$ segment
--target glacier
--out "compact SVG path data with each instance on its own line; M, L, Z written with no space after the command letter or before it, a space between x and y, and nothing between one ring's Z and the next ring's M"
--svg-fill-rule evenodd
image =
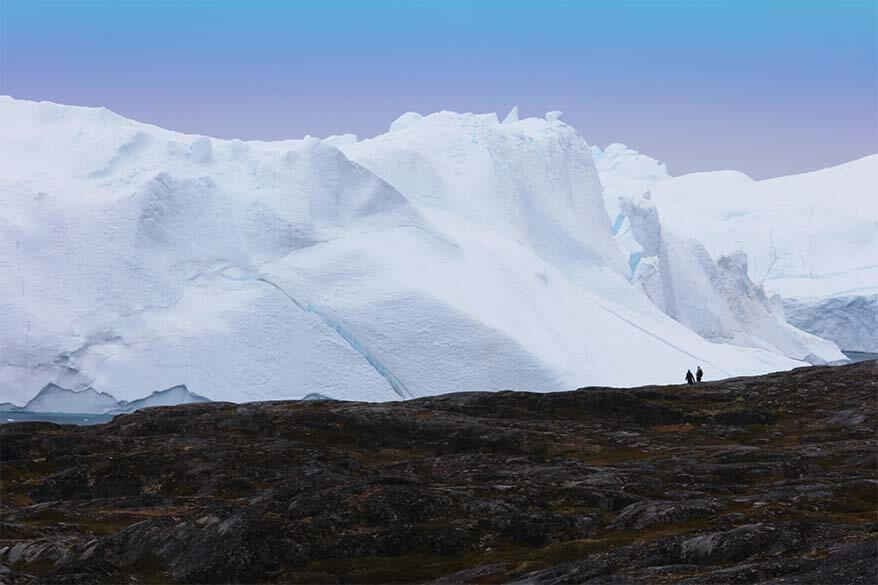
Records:
M606 191L608 208L615 217L621 216L619 200L637 198L648 190L661 215L662 228L696 242L715 258L740 251L746 255L748 277L770 295L778 295L772 302L778 315L785 314L792 325L835 342L844 350L875 347L874 314L870 314L878 288L878 206L874 186L878 180L878 155L872 155L834 167L802 174L757 181L737 171L715 171L672 177L658 161L618 143L603 149L591 147ZM639 249L622 230L620 243L624 249L635 252Z
M501 124L495 114L407 113L393 123L388 133L363 141L352 135L267 142L230 140L183 134L126 119L108 110L0 98L0 299L0 400L23 404L49 383L78 391L89 388L126 401L180 385L208 400L242 401L321 397L382 401L464 390L562 390L589 384L619 386L680 381L685 370L701 364L709 378L760 373L803 365L803 360L834 360L839 354L835 344L790 332L769 299L726 309L714 337L663 312L634 278L626 247L642 246L633 235L620 241L588 143L554 111L544 118L519 118L516 109ZM729 305L729 288L756 295L741 278L741 263L734 259L709 284ZM715 269L701 256L688 273Z

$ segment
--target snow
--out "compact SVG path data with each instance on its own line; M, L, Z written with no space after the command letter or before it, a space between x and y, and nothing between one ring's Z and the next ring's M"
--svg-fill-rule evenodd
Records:
M22 404L47 384L105 392L126 401L179 385L210 400L298 399L314 393L333 399L390 400L462 390L561 390L592 384L621 386L680 381L685 371L701 363L708 378L759 373L799 366L805 352L759 336L771 333L764 325L744 331L750 347L710 342L662 312L633 280L628 257L614 234L591 149L575 130L559 120L529 118L501 125L495 114L404 114L386 134L366 140L308 138L273 142L226 140L182 134L125 119L106 110L2 99L0 105L0 287L0 399ZM726 282L707 279L714 290Z

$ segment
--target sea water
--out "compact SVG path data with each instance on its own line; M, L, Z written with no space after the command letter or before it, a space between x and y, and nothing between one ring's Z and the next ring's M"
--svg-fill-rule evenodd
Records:
M6 424L14 422L50 422L58 424L92 425L99 424L110 421L114 415L98 414L49 413L15 412L6 412L0 411L0 424Z

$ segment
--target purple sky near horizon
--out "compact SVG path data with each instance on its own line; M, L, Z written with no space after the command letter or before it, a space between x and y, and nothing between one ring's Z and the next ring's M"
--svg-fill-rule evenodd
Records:
M517 104L523 116L539 116L556 108L593 145L621 142L667 163L671 174L730 168L761 178L823 168L878 151L878 3L871 1L727 1L441 2L121 1L0 0L0 92L17 98L105 106L125 116L176 130L227 138L274 139L353 132L362 138L382 133L397 116L409 110L427 113L443 109L504 114Z

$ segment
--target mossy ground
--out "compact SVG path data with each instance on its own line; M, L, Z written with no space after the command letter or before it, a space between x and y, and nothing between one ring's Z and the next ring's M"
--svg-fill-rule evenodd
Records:
M756 570L795 582L820 577L815 559L855 582L872 567L868 552L836 566L839 547L875 541L878 529L878 472L874 462L878 444L878 364L865 362L852 367L818 368L697 385L623 390L591 389L555 394L469 393L390 404L272 402L248 406L194 405L146 410L93 427L21 424L0 426L0 548L49 542L65 549L64 561L42 554L10 565L13 582L293 582L404 583L429 581L457 573L456 582L500 583L528 576L536 582L563 573L574 583L595 572L633 583L711 582L731 574L744 581ZM665 504L659 516L642 518L643 529L624 528L618 519L636 503ZM682 542L705 533L726 544L704 558L690 559ZM751 549L734 539L760 539L770 529L772 541ZM685 506L693 502L712 502L694 519Z

